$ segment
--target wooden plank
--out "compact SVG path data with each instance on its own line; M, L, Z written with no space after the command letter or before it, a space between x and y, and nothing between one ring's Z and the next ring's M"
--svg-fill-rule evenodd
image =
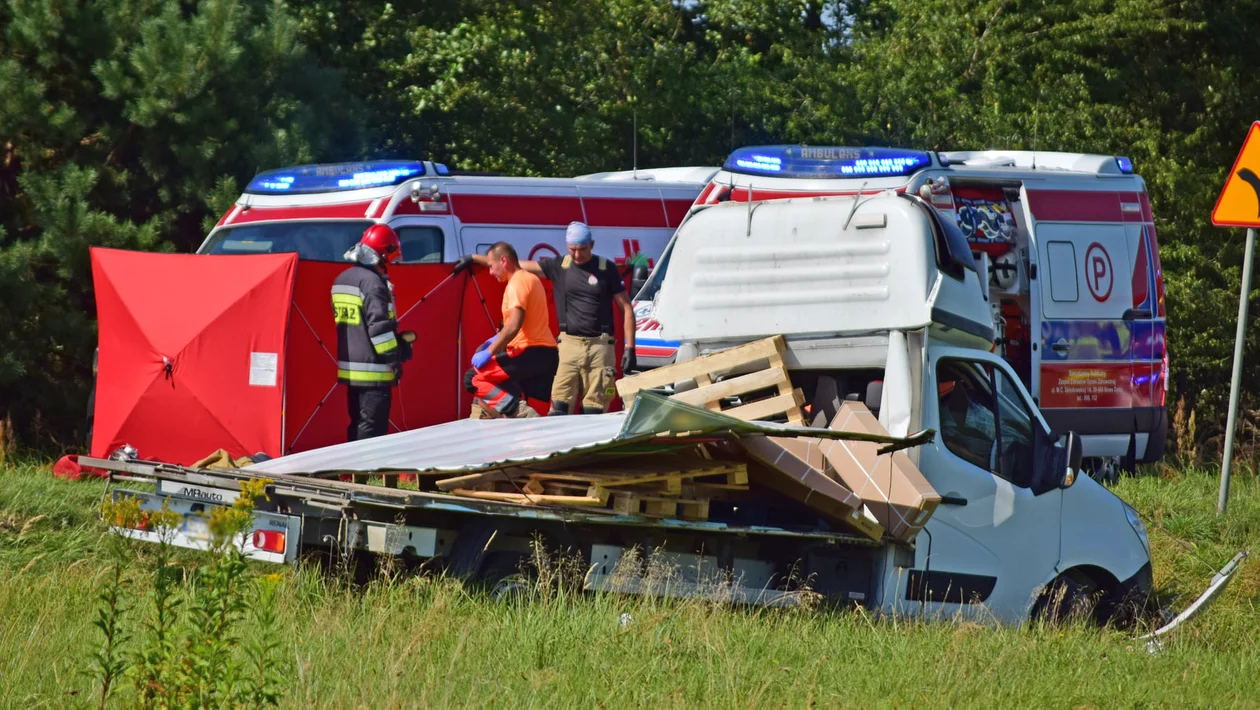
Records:
M785 385L790 393L791 386L787 373L781 368L773 368L742 375L707 386L675 394L670 398L698 406L706 406L711 403L715 403L724 398L778 386L781 394Z
M524 505L563 505L595 507L603 506L606 502L596 498L580 496L546 495L527 495L516 493L507 493L461 489L451 491L454 495L466 497L517 503Z
M612 476L608 474L598 473L572 472L567 471L561 472L534 472L529 474L530 480L543 481L558 481L593 484L606 480Z
M709 500L705 499L699 499L689 500L683 499L678 502L679 512L679 518L686 520L708 520L709 514Z
M775 414L783 414L796 407L799 417L799 408L804 400L803 393L799 388L786 395L779 395L723 411L724 414L748 421L762 419Z
M638 496L631 493L613 493L612 498L614 512L621 514L634 515L638 515L640 511L640 500Z
M589 487L586 493L586 498L592 499L600 501L600 506L607 505L611 494L611 492L606 488L598 485Z
M621 379L617 383L618 393L627 404L631 401L639 390L659 387L731 369L780 354L785 344L782 334L773 337L738 346L683 362L669 365Z
M607 487L618 487L639 485L660 482L667 482L671 479L676 479L681 486L682 479L686 479L734 473L735 465L718 469L701 469L692 471L619 477L604 481L600 484ZM746 464L744 470L744 477L746 483Z
M670 498L654 498L647 497L642 498L643 504L643 515L650 517L654 517L671 518L677 515L678 500Z
M436 485L440 490L447 491L464 488L482 483L509 480L526 476L532 472L526 469L513 467L504 469L499 469L437 480Z

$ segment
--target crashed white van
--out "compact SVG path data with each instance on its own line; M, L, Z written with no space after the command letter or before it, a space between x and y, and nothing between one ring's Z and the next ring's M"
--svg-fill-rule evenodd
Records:
M879 606L886 611L921 611L1021 619L1049 588L1100 592L1106 606L1151 588L1151 565L1145 528L1133 509L1088 476L1073 476L1081 455L1079 437L1069 432L1052 432L1010 363L992 351L992 323L971 249L959 229L919 196L886 190L857 196L714 204L695 211L677 233L655 305L662 337L679 342L679 361L776 334L786 335L785 363L808 404L806 417L825 427L845 399L863 400L894 437L925 429L937 430L935 441L907 451L942 500L916 541L911 565L886 565Z

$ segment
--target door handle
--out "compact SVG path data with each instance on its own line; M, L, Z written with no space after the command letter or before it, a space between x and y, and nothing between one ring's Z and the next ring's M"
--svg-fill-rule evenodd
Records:
M1054 343L1051 347L1055 352L1064 353L1068 352L1071 348L1070 344L1066 342L1061 340L1061 341Z
M1132 309L1132 308L1125 311L1122 316L1122 320L1127 321L1131 321L1141 319L1149 319L1153 316L1151 310L1147 309Z
M968 503L968 499L955 495L948 494L941 496L940 505L966 506Z

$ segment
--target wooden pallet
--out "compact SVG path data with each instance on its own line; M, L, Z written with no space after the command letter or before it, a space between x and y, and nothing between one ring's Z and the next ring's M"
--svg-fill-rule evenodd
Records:
M784 415L789 423L805 425L801 410L804 400L802 390L793 388L782 356L786 346L783 336L779 335L659 368L621 379L617 383L618 392L628 408L640 390L651 389L693 380L698 387L673 394L672 398L745 420L764 419L778 415ZM720 405L724 399L748 394L767 389L777 389L776 395L723 410ZM718 378L733 371L746 371L741 374L731 374L725 379ZM747 371L762 362L767 363L758 369Z
M439 487L456 495L532 505L569 505L607 507L611 499L618 512L653 517L678 517L691 520L707 520L709 498L730 498L748 490L748 471L746 462L714 459L698 445L693 454L650 454L551 470L537 470L527 467L517 467L447 478L436 482ZM615 500L622 500L618 509Z

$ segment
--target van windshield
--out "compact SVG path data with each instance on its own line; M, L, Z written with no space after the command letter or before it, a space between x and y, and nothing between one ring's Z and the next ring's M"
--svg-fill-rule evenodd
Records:
M258 223L222 229L218 231L204 244L198 253L231 255L297 252L300 259L318 261L343 261L344 254L358 241L371 222L367 221L332 221L326 222L304 221L300 222Z

